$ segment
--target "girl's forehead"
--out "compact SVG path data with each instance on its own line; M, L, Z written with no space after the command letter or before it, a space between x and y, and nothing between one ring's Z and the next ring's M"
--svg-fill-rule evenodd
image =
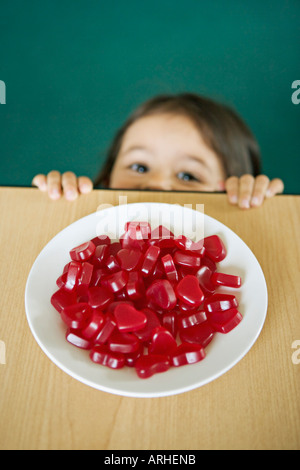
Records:
M183 141L188 142L202 143L202 134L195 124L192 119L185 115L181 114L157 113L141 117L131 124L124 134L122 147L133 142L143 141L143 140L151 142L154 144L155 139L159 139L166 141L169 137L175 144Z
M196 127L192 119L188 116L182 113L176 113L156 112L139 118L130 126L128 130L134 127L158 127L162 126L170 128L170 129L182 126L183 125L187 127L196 128Z

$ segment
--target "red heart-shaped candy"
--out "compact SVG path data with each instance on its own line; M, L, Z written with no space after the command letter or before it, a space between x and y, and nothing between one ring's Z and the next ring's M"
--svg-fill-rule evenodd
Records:
M165 279L159 279L154 281L151 285L147 290L146 294L148 299L152 301L156 306L165 310L172 310L175 306L177 301L175 293L171 283Z
M178 298L184 302L194 307L200 306L204 299L204 295L200 287L198 279L193 275L187 275L179 282L176 288L176 293Z
M132 306L127 303L122 302L114 309L114 316L116 320L119 331L124 332L132 332L137 331L145 327L146 323L147 323L147 319L146 315L142 312L137 310Z
M141 251L136 250L132 250L124 248L119 251L116 256L118 261L119 261L121 268L127 271L131 271L138 268L143 256L141 252Z
M152 335L152 339L149 348L149 354L172 354L176 350L177 346L177 342L172 335L166 328L162 327L156 327L153 331Z

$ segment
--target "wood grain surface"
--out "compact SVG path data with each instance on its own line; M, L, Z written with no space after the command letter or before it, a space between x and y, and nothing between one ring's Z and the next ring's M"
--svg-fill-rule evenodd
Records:
M33 188L11 188L1 187L0 192L0 254L1 258L0 277L0 340L5 349L0 362L0 449L49 449L160 450L231 449L300 449L300 365L292 361L292 343L300 339L300 307L299 296L300 274L300 197L284 195L268 200L261 208L244 211L228 204L224 194L213 194L96 190L72 203L62 200L55 202L49 200L46 195ZM120 196L127 197L127 202L160 202L182 204L204 204L205 213L225 224L240 236L255 254L266 277L269 298L268 315L262 332L252 349L234 368L213 382L195 390L176 396L149 399L122 397L95 390L73 379L51 362L42 351L31 334L25 315L24 300L25 284L34 260L47 243L60 231L76 220L95 211L102 203L118 205Z

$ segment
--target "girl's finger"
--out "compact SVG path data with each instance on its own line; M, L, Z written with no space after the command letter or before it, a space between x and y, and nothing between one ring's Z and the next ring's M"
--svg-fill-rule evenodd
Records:
M243 209L247 209L250 208L250 201L252 196L254 185L254 177L250 174L246 174L242 176L241 176L239 180L239 198L238 203L239 207Z
M229 177L225 182L225 189L227 193L229 201L232 204L237 204L238 200L239 188L239 182L238 177L232 176L233 177Z
M59 172L54 170L50 172L49 172L47 176L47 185L48 193L50 198L55 200L60 198L61 196L61 176Z
M35 186L42 191L45 192L47 191L47 179L45 175L43 174L39 174L35 176L32 181L32 185Z
M93 187L93 184L89 177L82 176L80 177L78 177L78 186L80 193L85 194L86 194L92 191Z
M281 193L284 191L284 184L282 180L278 178L274 178L276 179L271 180L269 184L268 188L266 192L266 197L268 197L268 198Z
M77 182L77 178L75 174L73 172L67 171L69 172L65 172L62 176L62 186L64 194L67 200L75 200L78 196Z
M259 175L255 178L254 185L251 201L251 205L252 207L256 207L260 206L263 202L265 197L266 192L269 186L269 178L265 175Z

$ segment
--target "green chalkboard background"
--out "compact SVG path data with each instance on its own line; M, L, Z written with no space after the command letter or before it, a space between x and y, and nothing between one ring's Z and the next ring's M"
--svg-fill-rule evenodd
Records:
M139 103L156 94L170 92L191 91L207 95L231 105L240 113L256 135L262 150L264 172L271 177L279 176L284 179L287 193L300 193L300 105L292 103L292 83L300 78L300 0L213 0L209 2L198 0L84 0L13 0L0 3L0 79L6 83L6 105L0 105L0 185L30 185L34 174L55 169L62 171L69 170L94 178L103 162L106 150L116 130L128 115Z

